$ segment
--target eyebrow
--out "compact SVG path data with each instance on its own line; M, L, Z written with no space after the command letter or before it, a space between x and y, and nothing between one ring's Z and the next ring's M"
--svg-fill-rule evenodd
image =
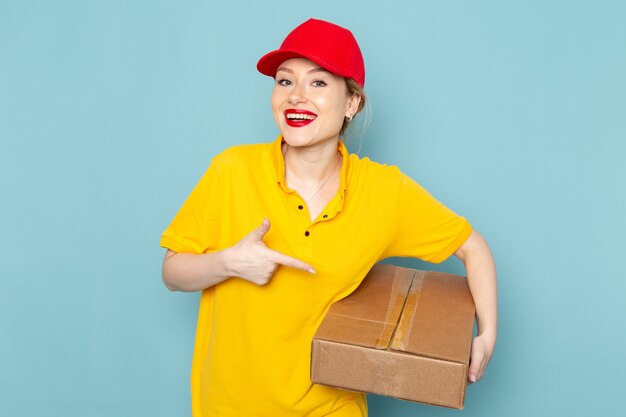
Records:
M314 68L308 71L308 73L320 72L324 72L331 73L325 69L321 67L316 67L318 68ZM279 67L276 72L283 71L293 74L295 72L291 69L286 67Z

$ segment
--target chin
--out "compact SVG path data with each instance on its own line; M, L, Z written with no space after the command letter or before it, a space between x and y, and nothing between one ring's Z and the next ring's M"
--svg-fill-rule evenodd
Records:
M290 146L298 147L299 146L307 146L315 143L315 139L312 138L311 135L307 135L302 132L296 132L290 131L292 130L288 128L282 130L281 133L286 143Z
M292 135L286 135L283 133L282 135L286 143L290 146L294 147L298 147L307 146L312 144L312 142L310 139L302 138L297 137Z
M294 132L289 129L282 129L281 132L283 138L288 145L294 147L303 147L321 144L326 143L330 141L335 142L339 139L338 132L336 136L320 137L314 133L305 134L305 132Z

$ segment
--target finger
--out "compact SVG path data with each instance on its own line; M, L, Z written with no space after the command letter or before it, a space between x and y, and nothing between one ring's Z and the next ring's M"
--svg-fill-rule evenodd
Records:
M263 237L266 235L269 230L271 225L269 220L265 218L259 227L255 229L248 235L252 237L252 239L258 241L262 241Z
M484 360L481 364L480 368L478 372L477 379L480 380L482 379L484 373L485 367L485 365Z
M473 352L471 356L469 369L468 373L468 377L471 382L476 382L480 379L481 373L482 357L483 355L481 353Z
M481 364L478 376L478 380L481 380L483 377L487 367L489 360L485 357L483 357L483 359L481 362Z
M316 273L315 269L312 266L305 262L296 258L294 258L279 252L271 249L269 249L272 253L272 259L275 263L302 270L306 271L312 274Z

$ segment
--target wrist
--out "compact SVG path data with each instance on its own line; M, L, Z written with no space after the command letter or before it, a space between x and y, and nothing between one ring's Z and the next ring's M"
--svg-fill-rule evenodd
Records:
M488 314L484 311L480 314L476 314L477 331L478 335L486 339L487 338L495 340L497 336L497 313L492 313Z
M495 344L495 343L497 336L497 330L495 328L479 329L477 336L490 341Z
M233 248L229 247L222 250L217 253L219 257L222 272L223 276L228 277L237 275L236 268L234 264L234 261L236 258L233 253Z

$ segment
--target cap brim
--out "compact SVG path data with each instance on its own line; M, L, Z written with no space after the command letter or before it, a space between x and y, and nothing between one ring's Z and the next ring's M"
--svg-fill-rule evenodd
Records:
M275 50L261 57L257 64L257 68L259 72L270 77L274 77L279 66L285 61L292 58L306 58L318 64L328 71L337 75L345 77L346 75L339 73L336 68L324 62L318 58L313 56L308 56L299 52L288 50Z
M267 76L274 77L278 68L284 61L288 59L301 57L308 58L301 54L293 51L281 50L276 50L266 54L258 60L257 67L258 71Z

